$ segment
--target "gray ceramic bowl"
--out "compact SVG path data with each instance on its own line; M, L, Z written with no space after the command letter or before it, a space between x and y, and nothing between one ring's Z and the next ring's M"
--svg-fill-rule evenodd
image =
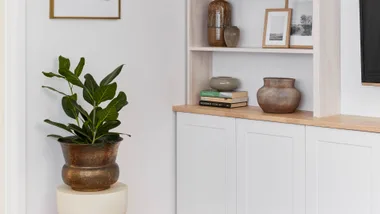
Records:
M240 83L240 82L238 79L230 77L214 77L210 79L210 83L209 83L211 88L222 92L230 91L234 91L235 90L239 87Z

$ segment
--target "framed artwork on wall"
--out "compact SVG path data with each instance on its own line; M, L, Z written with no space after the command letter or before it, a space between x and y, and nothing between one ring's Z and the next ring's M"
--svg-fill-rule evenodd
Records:
M291 29L290 44L290 48L306 48L310 49L313 48L313 39L312 35L313 27L313 0L285 0L285 8L289 8L293 9Z
M289 48L290 30L290 26L292 14L292 9L266 9L265 18L264 28L263 41L263 45L262 43L263 48Z
M121 0L61 0L50 0L50 18L53 19L121 19Z

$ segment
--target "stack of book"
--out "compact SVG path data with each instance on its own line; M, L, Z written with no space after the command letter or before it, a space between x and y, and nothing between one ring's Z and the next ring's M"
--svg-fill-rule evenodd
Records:
M209 90L205 90L200 92L200 100L199 105L203 106L207 106L225 108L232 108L243 107L248 105L248 93L247 91L225 92L221 92Z

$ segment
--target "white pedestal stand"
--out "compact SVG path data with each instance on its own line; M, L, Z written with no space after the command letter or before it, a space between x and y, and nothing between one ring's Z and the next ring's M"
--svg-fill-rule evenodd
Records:
M63 185L57 187L57 204L58 214L126 214L127 208L127 194L128 190L127 185L121 183L117 183L109 189L104 191L96 192L81 192L73 191L69 186Z

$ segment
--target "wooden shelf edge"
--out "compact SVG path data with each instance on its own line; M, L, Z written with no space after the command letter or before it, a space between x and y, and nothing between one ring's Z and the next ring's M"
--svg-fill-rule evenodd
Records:
M327 128L341 129L348 130L380 133L380 118L368 117L345 115L338 115L319 118L313 117L313 112L307 111L298 111L292 114L269 114L265 113L258 107L251 106L247 107L232 109L227 109L210 107L206 107L195 105L181 105L179 106L173 106L173 111L176 112L200 114L206 115L237 118L244 119L255 120L290 124L312 126Z
M365 86L369 86L380 87L380 83L367 83L363 82L362 85Z
M285 48L279 49L271 48L251 47L239 47L235 48L221 47L189 47L190 52L191 51L208 52L226 52L247 53L267 53L288 54L305 54L310 55L308 54L313 54L313 49L309 49L289 48Z

